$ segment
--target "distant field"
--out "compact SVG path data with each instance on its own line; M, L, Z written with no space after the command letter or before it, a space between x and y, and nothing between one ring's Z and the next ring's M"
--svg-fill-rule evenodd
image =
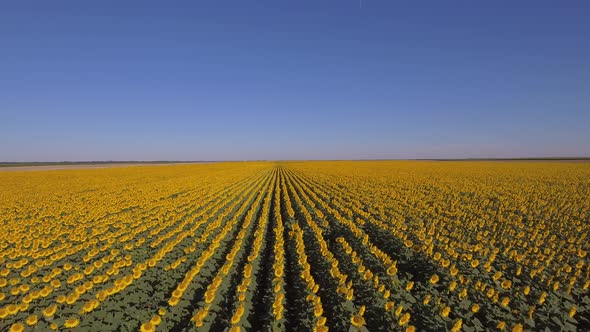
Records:
M82 163L0 163L0 172L5 171L34 171L53 170L76 169L108 168L113 167L145 166L152 166L175 165L180 164L203 163L211 163L209 162L136 162L118 162L114 163L106 162L94 163L90 162L86 163Z
M338 161L330 162L247 162L128 167L85 165L51 165L22 167L54 167L57 171L0 172L0 330L161 331L383 331L582 330L590 325L590 268L588 254L590 247L590 164L577 162L397 161Z

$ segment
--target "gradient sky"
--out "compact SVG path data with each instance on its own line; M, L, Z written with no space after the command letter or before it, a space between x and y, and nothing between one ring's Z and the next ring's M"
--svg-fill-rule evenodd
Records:
M173 1L72 1L46 1L1 1L0 6L0 161L123 160L200 160L512 157L547 156L590 156L590 1L473 1L309 0Z

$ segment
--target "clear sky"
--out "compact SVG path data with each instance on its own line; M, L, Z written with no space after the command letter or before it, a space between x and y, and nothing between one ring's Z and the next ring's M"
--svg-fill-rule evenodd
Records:
M0 161L322 159L571 156L590 156L590 1L454 1L328 0L150 1L4 1L0 2Z

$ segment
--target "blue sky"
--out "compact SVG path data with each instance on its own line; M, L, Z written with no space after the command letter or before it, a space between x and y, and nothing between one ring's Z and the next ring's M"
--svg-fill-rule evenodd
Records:
M586 1L340 1L174 1L53 1L0 2L0 161L121 160L202 160L510 157L543 156L590 156L590 2Z

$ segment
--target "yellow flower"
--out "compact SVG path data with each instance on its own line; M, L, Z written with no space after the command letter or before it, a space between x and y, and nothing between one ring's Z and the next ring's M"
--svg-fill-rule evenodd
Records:
M314 315L315 317L319 317L322 316L323 312L323 308L322 308L321 304L316 304L314 307Z
M492 279L495 281L499 280L501 278L502 274L502 272L501 271L497 271L493 276Z
M429 281L430 284L436 284L439 280L439 276L437 274L433 274L435 275L432 275Z
M521 323L517 324L513 327L512 332L521 332L523 331L523 327Z
M357 327L361 327L365 325L365 320L362 316L358 315L353 315L351 318L351 322L353 326Z
M155 315L151 318L150 322L151 324L156 325L156 326L160 324L162 320L160 315Z
M203 308L196 313L195 316L193 316L192 320L195 321L197 326L199 326L199 322L201 322L202 325L202 322L208 314L208 312L207 308Z
M16 323L11 326L9 331L12 332L19 332L24 331L24 325L21 323Z
M55 304L48 307L43 310L43 315L46 317L52 317L55 313L57 309L57 304L56 306Z
M385 299L389 299L390 295L390 290L386 290L383 295L384 300Z
M530 285L529 287L528 285L524 287L523 292L524 295L528 295L530 292Z
M399 326L403 326L407 324L409 322L410 318L410 314L406 312L399 320L398 322Z
M501 287L506 290L511 288L512 282L509 280L503 280L501 284Z
M416 330L416 329L413 325L409 325L411 326L406 327L405 332L415 332Z
M539 298L538 302L539 304L543 304L545 302L547 294L546 292L542 292Z
M414 283L413 281L409 281L407 284L405 289L407 290L405 291L409 291L413 289Z
M448 317L449 313L450 315L451 308L449 306L445 306L442 310L441 312L441 316L444 318Z
M477 313L480 309L480 305L478 304L474 304L471 308L471 310L473 313Z
M451 332L459 332L461 330L462 326L462 320L461 318L456 321L451 330Z
M70 318L66 320L64 324L64 327L68 328L72 328L77 326L79 323L79 319L77 318Z
M509 305L510 301L511 300L507 297L504 297L501 302L501 305L505 307L507 307Z
M399 305L395 312L394 313L395 316L397 317L402 313L403 309L403 305Z
M458 282L454 281L449 285L449 290L450 292L454 291L457 285L457 283Z
M353 289L349 289L347 292L346 297L347 300L351 300L353 297L353 293L354 293Z
M26 321L27 325L31 326L37 324L38 320L38 316L34 315L32 315L28 317Z
M169 299L168 303L170 306L174 306L178 304L179 300L179 298L173 296Z
M231 324L237 324L240 320L242 316L244 313L245 309L243 304L241 304L237 309L231 319Z
M574 306L572 306L568 314L569 317L572 318L573 318L576 313L576 307Z
M52 330L56 330L58 329L58 325L55 323L51 323L50 325L50 329Z
M504 330L506 326L506 323L503 321L502 321L498 323L496 327L496 328L500 330Z
M141 332L151 332L155 331L155 329L153 325L149 322L141 324L140 329Z
M158 311L158 313L160 316L164 316L166 314L166 310L164 308L160 308Z
M388 301L385 305L385 309L386 311L390 311L395 305L395 303L391 301Z
M492 288L489 288L486 294L487 297L490 298L494 296L495 292L496 291Z
M316 326L314 326L313 332L328 332L329 330L330 329L326 326L322 325L317 325L316 323Z
M397 272L397 268L394 266L390 266L387 270L387 274L391 276L395 275Z

